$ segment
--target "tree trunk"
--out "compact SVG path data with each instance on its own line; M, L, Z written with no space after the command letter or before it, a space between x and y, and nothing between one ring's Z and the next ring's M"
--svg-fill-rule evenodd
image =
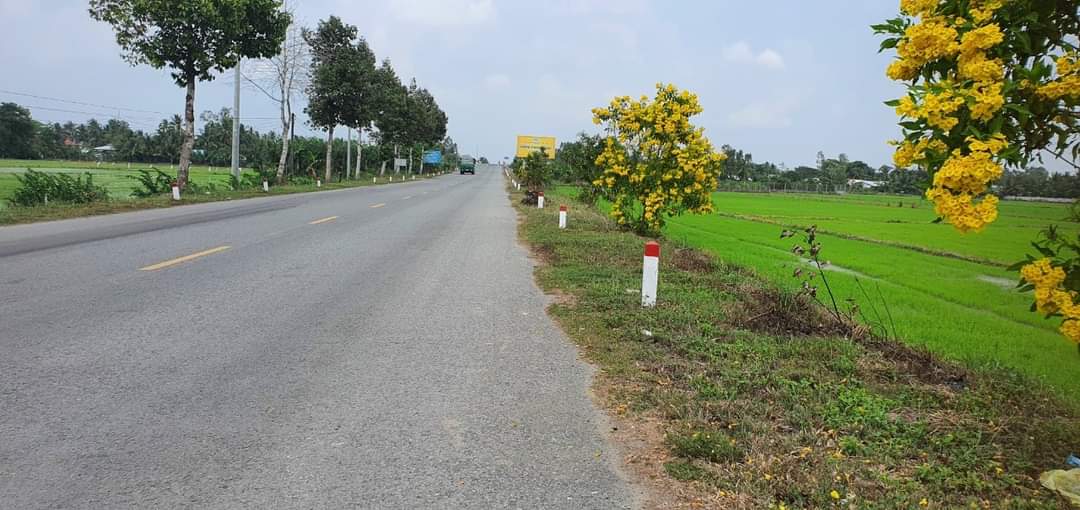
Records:
M362 167L361 163L362 153L361 141L362 137L362 128L358 128L357 133L356 158L355 175L359 178L361 171Z
M194 112L195 76L189 76L186 92L185 109L185 123L183 133L184 138L181 147L179 165L177 173L177 185L182 190L185 188L189 177L189 170L194 143Z
M324 182L328 183L331 181L332 173L332 147L334 127L332 125L328 130L326 153L326 161Z
M291 127L291 116L289 110L291 109L288 103L288 96L282 104L282 149L279 160L276 176L276 180L279 185L284 183L284 174L288 159L289 151Z

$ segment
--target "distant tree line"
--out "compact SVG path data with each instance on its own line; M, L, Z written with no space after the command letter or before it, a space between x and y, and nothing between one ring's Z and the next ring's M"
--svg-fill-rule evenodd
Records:
M862 161L852 160L843 153L832 159L819 151L816 166L798 166L792 169L769 162L756 162L751 154L725 144L721 149L728 155L721 177L722 181L740 181L766 184L773 189L787 185L795 189L812 188L817 185L845 188L853 180L876 182L875 192L922 195L929 181L928 173L919 169L898 169L888 164L875 168ZM1020 170L1007 171L998 184L998 193L1007 196L1080 198L1080 177L1076 174L1052 173L1038 166ZM553 177L559 181L583 184L589 184L601 173L595 162L603 147L603 136L579 133L576 139L559 145L553 167Z
M128 122L117 118L104 121L92 119L83 123L47 123L34 120L29 110L15 103L0 103L0 158L38 160L43 159L92 161L96 159L162 165L177 165L183 136L181 115L161 120L156 131L148 132L132 128ZM224 108L217 112L205 111L199 116L201 128L196 135L191 162L201 165L227 166L231 160L232 115L230 109ZM245 167L269 171L277 166L283 140L276 132L262 133L241 123L241 161ZM285 176L314 176L315 169L325 162L326 141L318 137L296 136L292 140ZM358 166L362 171L373 171L394 156L395 145L368 142L360 153L363 159ZM334 175L345 175L346 141L333 140L331 147ZM444 164L456 162L457 146L449 136L423 147L438 149L444 153ZM413 155L415 169L419 169L421 153L418 149ZM111 146L112 151L94 151L103 146Z

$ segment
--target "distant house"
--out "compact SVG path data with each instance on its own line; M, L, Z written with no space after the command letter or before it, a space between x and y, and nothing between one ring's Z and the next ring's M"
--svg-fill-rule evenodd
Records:
M110 159L115 150L115 148L110 144L101 146L87 149L87 148L82 149L83 154L93 154L98 161L106 160Z
M872 189L877 188L885 184L881 181L876 181L857 179L848 179L847 183L849 187L856 188L868 189Z

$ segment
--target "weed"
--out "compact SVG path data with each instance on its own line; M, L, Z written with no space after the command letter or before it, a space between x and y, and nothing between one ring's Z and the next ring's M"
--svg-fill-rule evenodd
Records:
M19 185L9 200L13 205L26 206L44 205L50 202L57 203L82 204L108 200L108 191L104 188L94 184L92 174L88 172L74 177L70 174L40 172L28 168L25 173L16 175Z

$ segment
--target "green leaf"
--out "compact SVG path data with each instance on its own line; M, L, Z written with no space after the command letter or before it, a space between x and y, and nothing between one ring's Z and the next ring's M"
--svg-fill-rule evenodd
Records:
M896 47L901 40L901 38L889 38L882 41L879 48L879 52L888 49L892 49Z
M887 106L894 107L898 107L902 100L896 99L893 100L886 101L883 103Z

